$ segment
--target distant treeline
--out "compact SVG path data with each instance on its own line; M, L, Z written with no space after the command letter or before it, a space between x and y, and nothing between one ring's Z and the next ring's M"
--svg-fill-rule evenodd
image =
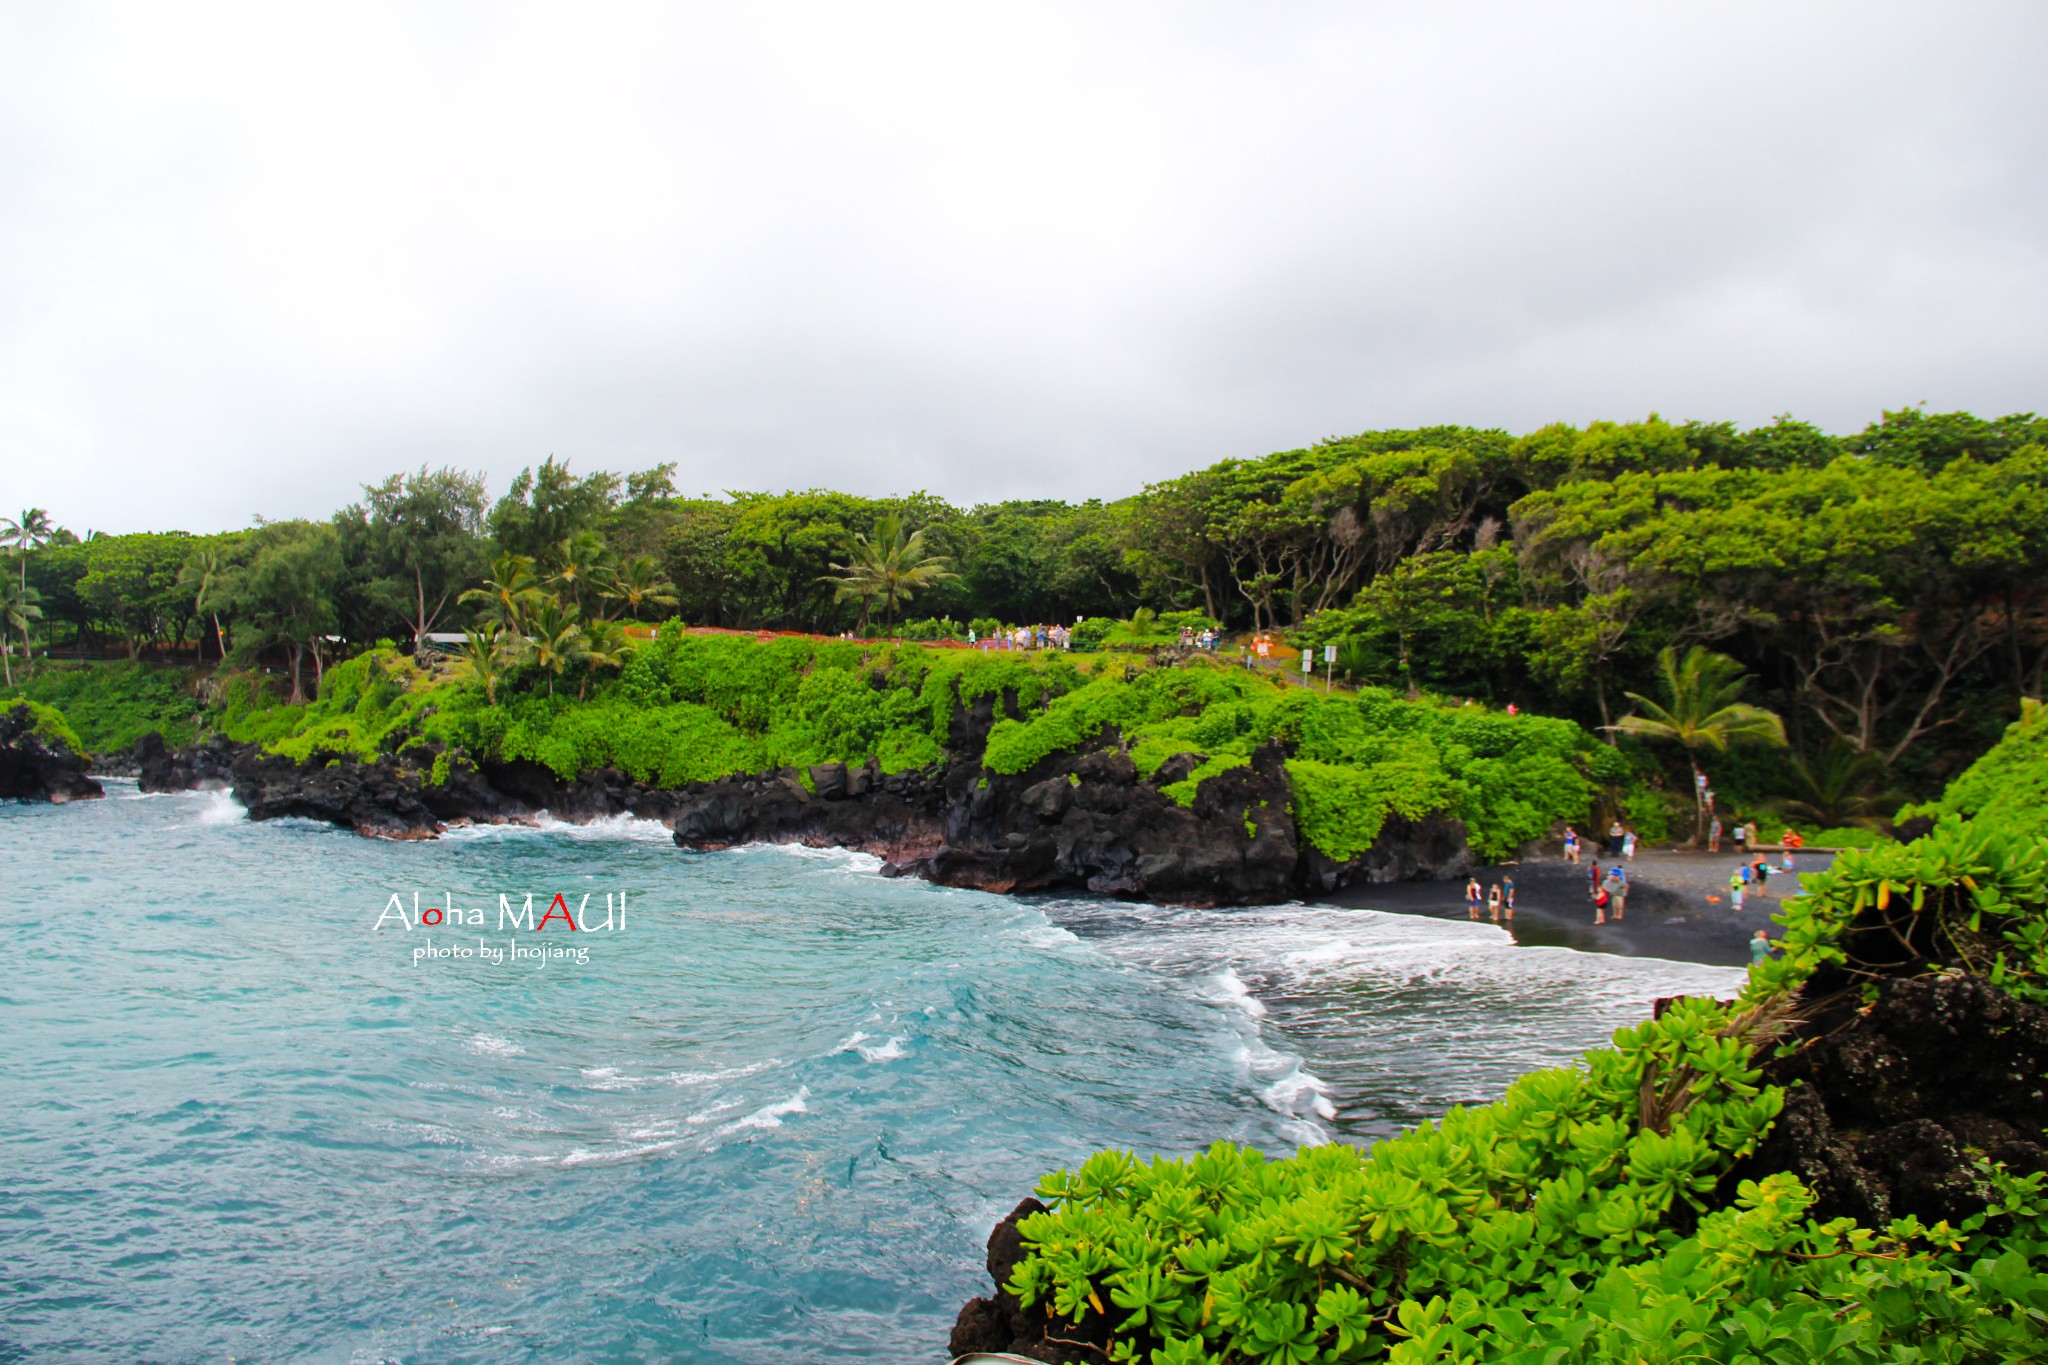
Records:
M863 541L922 531L921 562L941 566L893 616L1024 623L1195 608L1230 628L1280 629L1340 647L1340 668L1365 681L1508 701L1606 724L1651 686L1658 649L1699 643L1732 655L1757 676L1756 696L1784 713L1800 751L1816 754L1830 741L1925 783L1984 748L2042 686L2048 631L2048 420L1903 410L1843 438L1789 418L1746 432L1727 424L1640 422L1547 427L1525 435L1464 427L1372 432L1254 459L1224 461L1113 502L1017 501L962 509L926 493L878 500L825 491L677 497L671 464L631 475L578 473L550 458L492 501L481 477L447 469L395 475L325 522L275 522L232 533L75 536L49 527L10 571L32 595L38 646L229 651L279 645L331 663L330 635L358 645L469 626L489 616L489 602L458 600L516 555L582 619L677 617L694 624L839 633L884 615L841 589Z

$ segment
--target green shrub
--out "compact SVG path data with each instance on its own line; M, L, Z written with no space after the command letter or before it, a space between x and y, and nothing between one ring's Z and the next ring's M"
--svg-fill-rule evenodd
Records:
M2006 826L2048 835L2048 707L2033 699L2023 699L2021 717L2010 726L2001 740L1952 781L1939 800L1900 811L1900 818L1953 815L1994 820Z
M190 669L122 662L114 663L53 664L11 688L0 688L0 702L15 696L61 708L83 743L79 752L106 756L130 749L145 734L158 731L172 746L191 744L197 737L201 708L192 691L196 675Z
M30 732L52 746L60 746L81 757L89 753L63 713L43 703L23 698L18 698L11 701L0 700L0 713L11 714L25 709L30 717Z

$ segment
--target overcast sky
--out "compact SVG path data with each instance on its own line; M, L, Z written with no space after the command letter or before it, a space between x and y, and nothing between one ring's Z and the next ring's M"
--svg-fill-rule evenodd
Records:
M873 494L925 488L953 499L1116 496L1196 466L1376 427L1452 422L1510 427L1660 414L1759 423L1785 410L1841 432L1906 403L1992 414L2043 408L2048 363L2048 4L1873 4L1056 4L92 5L0 0L0 511L41 505L74 530L218 529L265 517L323 516L388 471L444 462L488 472L493 490L552 452L584 471L677 461L684 491L825 486Z

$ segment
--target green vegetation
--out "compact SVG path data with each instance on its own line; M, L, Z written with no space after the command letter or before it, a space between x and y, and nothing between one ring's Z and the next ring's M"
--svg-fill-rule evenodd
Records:
M1782 717L1793 762L1711 752L1722 810L1764 811L1820 792L1819 813L1787 811L1837 828L1883 817L1904 800L1927 798L2014 718L2020 695L2041 695L2048 666L2048 601L2032 586L2048 577L2048 420L1902 410L1841 438L1788 418L1747 432L1715 423L1598 422L1522 434L1453 426L1369 432L1252 459L1227 460L1110 502L1017 501L963 509L926 494L872 499L825 491L678 496L668 464L630 475L576 472L554 458L526 471L492 504L478 475L425 468L364 487L362 499L322 522L271 523L211 537L168 532L78 538L35 508L1 526L0 684L48 650L270 663L289 672L297 700L317 692L325 667L378 641L513 623L471 590L498 560L523 561L536 589L561 604L544 635L547 686L590 694L587 665L618 657L616 622L676 617L699 626L834 634L879 629L914 608L913 639L987 635L1004 623L1071 624L1084 647L1171 644L1177 623L1287 632L1290 644L1337 645L1342 671L1357 683L1531 708L1599 728L1627 723L1628 698L1659 696L1661 651L1706 647L1750 679L1747 702ZM1849 788L1804 782L1800 763L1849 772L1828 753L1838 745L1860 763ZM1683 743L1651 775L1676 797L1693 798ZM1638 796L1644 827L1683 818Z
M2033 699L2023 703L2021 718L2011 725L2002 739L1954 781L1938 801L1902 812L1902 816L1922 815L1935 816L1959 815L2048 836L2048 707Z
M1029 1254L1008 1287L1072 1323L1104 1318L1117 1327L1111 1359L1163 1365L1385 1361L1396 1362L2016 1362L2040 1359L2048 1338L2048 1201L2041 1178L1983 1168L1994 1202L1954 1227L1903 1218L1877 1230L1807 1216L1814 1197L1790 1174L1741 1183L1731 1204L1715 1201L1724 1176L1762 1137L1782 1105L1782 1091L1762 1084L1756 1060L1782 1035L1798 990L1825 977L1828 991L1938 962L1980 973L2029 1000L2048 1003L2048 842L1952 817L1924 840L1845 855L1785 909L1785 954L1759 965L1736 1003L1683 1000L1658 1020L1623 1030L1579 1067L1525 1075L1500 1102L1449 1114L1363 1152L1344 1146L1309 1148L1278 1162L1223 1143L1185 1162L1105 1152L1039 1183L1050 1210L1021 1222Z
M131 748L141 736L155 730L173 745L190 744L197 738L202 706L192 693L193 676L187 670L155 665L118 663L101 665L60 665L49 667L10 688L0 688L0 706L10 697L23 697L61 710L82 741L81 754L111 755Z
M30 699L0 700L0 713L13 714L25 709L29 715L31 732L51 745L60 745L79 755L89 753L60 710Z

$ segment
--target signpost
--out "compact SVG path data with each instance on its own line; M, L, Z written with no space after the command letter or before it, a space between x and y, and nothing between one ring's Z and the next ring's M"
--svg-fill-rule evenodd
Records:
M1323 648L1323 656L1326 667L1326 693L1332 692L1333 688L1334 665L1337 655L1337 646L1333 644L1326 644Z

